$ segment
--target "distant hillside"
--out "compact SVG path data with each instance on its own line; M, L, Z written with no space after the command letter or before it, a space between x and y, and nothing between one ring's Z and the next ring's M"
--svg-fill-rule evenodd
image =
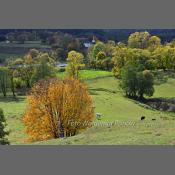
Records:
M145 31L145 30L149 32L153 35L156 35L160 37L163 43L166 42L168 42L175 38L175 29L1 29L0 32L0 36L3 36L11 32L19 32L23 31L30 32L35 31L40 34L41 37L43 35L41 34L47 31L48 32L55 32L60 31L64 33L68 33L77 37L92 37L92 35L94 35L98 38L104 41L107 40L112 39L110 40L121 41L126 42L129 35L134 32L139 31Z

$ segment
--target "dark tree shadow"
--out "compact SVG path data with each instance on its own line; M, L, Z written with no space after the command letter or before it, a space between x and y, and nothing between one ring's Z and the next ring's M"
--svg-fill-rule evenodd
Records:
M11 102L17 102L17 103L25 100L25 96L19 96L15 97L11 96L4 97L0 96L0 102L8 103Z
M116 93L116 91L111 90L103 88L90 88L90 91L98 91L96 92L101 91L102 91L110 93Z

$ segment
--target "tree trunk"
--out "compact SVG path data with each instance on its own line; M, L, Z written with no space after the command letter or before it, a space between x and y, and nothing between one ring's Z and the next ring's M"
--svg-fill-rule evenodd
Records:
M65 137L64 136L64 128L61 120L59 116L58 126L59 136L61 138Z
M139 98L141 99L139 100L143 100L143 93L141 93Z
M6 97L6 89L5 85L1 85L2 87L1 86L2 92L4 97Z
M15 90L13 78L11 78L11 89L14 99L16 97L15 92Z
M62 138L64 138L64 128L61 123L60 128L60 133L59 137Z

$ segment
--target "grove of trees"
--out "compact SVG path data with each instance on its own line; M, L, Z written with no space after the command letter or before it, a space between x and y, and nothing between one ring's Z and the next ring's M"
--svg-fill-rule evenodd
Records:
M55 60L47 53L42 53L35 49L31 49L29 53L23 57L22 58L18 58L14 60L9 61L7 66L1 66L0 69L0 91L3 95L5 97L7 96L7 92L11 91L14 97L16 97L15 93L22 90L26 90L31 88L34 83L41 79L46 79L51 78L56 76Z
M108 41L106 44L98 40L95 45L91 46L88 51L87 55L89 67L94 69L111 70L116 78L121 79L121 86L127 96L132 97L138 97L142 99L144 95L152 96L154 92L154 75L150 72L160 69L165 70L163 71L170 70L175 70L175 47L174 40L169 43L162 44L160 38L156 36L152 36L147 32L135 32L129 36L127 43Z

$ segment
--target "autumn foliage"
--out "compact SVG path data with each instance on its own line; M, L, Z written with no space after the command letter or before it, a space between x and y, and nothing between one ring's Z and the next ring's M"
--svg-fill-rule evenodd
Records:
M26 131L29 136L29 140L32 141L44 140L54 138L65 137L74 135L81 130L85 129L91 126L90 124L93 118L93 108L91 96L89 94L86 86L78 80L72 79L58 80L60 79L52 79L48 80L42 80L35 84L27 98L28 104L23 120L26 127Z

